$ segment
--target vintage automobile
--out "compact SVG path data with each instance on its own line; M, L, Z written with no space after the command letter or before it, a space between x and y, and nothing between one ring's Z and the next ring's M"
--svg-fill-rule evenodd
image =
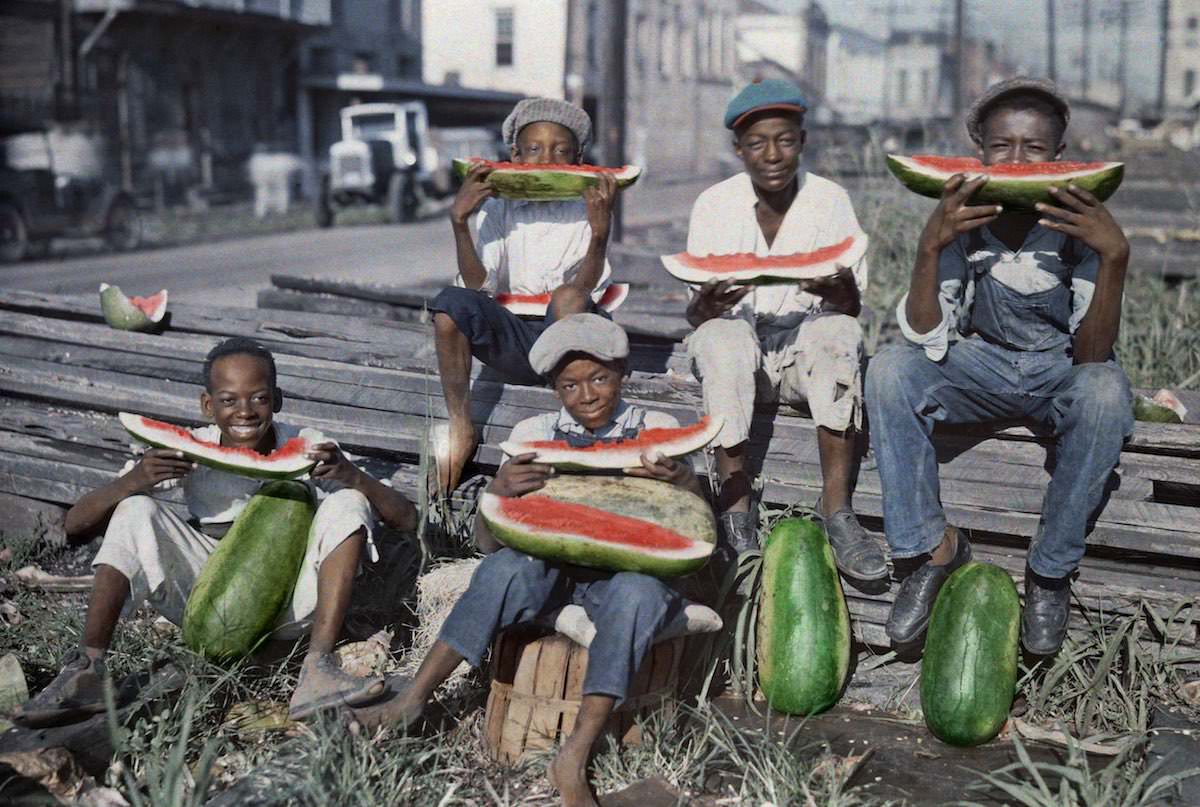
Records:
M452 158L490 154L497 149L496 134L485 127L431 128L424 102L415 101L400 103L372 103L349 106L341 110L341 140L330 146L328 171L323 173L315 218L320 227L333 226L338 209L356 205L384 205L390 221L400 223L414 219L422 200L442 198L457 190L457 179L451 169Z
M72 173L57 166L48 133L44 130L0 132L0 262L13 262L46 254L52 237L102 237L112 250L134 250L141 242L141 222L132 196L98 176Z

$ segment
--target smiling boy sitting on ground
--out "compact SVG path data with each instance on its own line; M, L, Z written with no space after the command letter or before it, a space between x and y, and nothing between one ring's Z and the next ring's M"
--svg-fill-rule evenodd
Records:
M179 626L191 588L225 533L262 484L261 480L191 463L178 451L151 448L135 461L131 459L116 479L84 496L66 513L65 529L69 538L89 537L104 529L104 540L94 560L95 578L80 646L68 654L61 672L39 695L19 707L14 719L31 727L74 722L104 710L105 657L120 617L145 602ZM337 445L309 429L298 429L274 419L284 403L271 353L253 340L237 337L218 344L205 358L200 408L211 424L191 430L197 439L231 448L247 448L265 456L296 436L318 439L309 456L318 461L308 484L327 493L316 511L304 560L289 604L274 635L279 638L296 638L309 628L309 644L291 706L290 715L297 720L319 709L363 702L379 694L385 685L380 677L358 678L342 671L332 650L342 626L364 546L377 558L371 536L377 515L392 528L408 531L416 528L416 510L406 498L353 465ZM189 517L185 518L147 494L179 486L183 489Z

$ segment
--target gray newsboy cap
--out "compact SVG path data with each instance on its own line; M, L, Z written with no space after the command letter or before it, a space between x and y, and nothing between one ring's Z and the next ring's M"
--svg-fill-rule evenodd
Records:
M1018 94L1030 94L1039 95L1046 99L1063 118L1064 130L1070 119L1069 103L1051 80L1021 76L1006 80L993 85L973 102L967 112L965 122L968 133L973 142L978 143L982 142L981 121L989 108L1007 96Z
M605 361L624 359L629 355L628 337L622 328L610 319L593 313L580 313L556 321L539 336L529 352L529 363L533 370L543 376L548 375L567 353L581 352Z
M564 126L575 135L581 154L585 149L590 141L592 130L592 123L588 114L581 108L562 100L547 98L532 98L519 101L502 124L502 134L505 144L511 147L516 144L518 133L527 125L538 122L550 122Z

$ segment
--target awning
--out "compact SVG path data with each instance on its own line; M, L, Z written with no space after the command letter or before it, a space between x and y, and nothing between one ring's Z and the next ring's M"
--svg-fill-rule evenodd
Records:
M417 81L386 78L377 74L348 74L333 76L310 76L303 79L304 86L310 90L332 92L342 95L347 105L353 98L363 102L421 100L426 103L431 124L437 126L498 125L511 111L513 106L525 96L514 93L451 85L435 85Z

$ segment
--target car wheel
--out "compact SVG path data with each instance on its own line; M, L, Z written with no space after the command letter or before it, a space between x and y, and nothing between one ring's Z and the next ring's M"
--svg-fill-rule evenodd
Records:
M389 181L386 203L389 219L392 223L399 224L411 220L411 204L409 200L410 193L409 188L409 178L405 173L397 172L392 175Z
M106 241L110 248L116 251L130 251L135 249L141 244L141 223L139 215L132 202L123 198L114 202L109 208L104 235Z
M20 212L15 206L9 203L0 203L0 262L16 262L24 258L27 252L29 241L27 228Z

